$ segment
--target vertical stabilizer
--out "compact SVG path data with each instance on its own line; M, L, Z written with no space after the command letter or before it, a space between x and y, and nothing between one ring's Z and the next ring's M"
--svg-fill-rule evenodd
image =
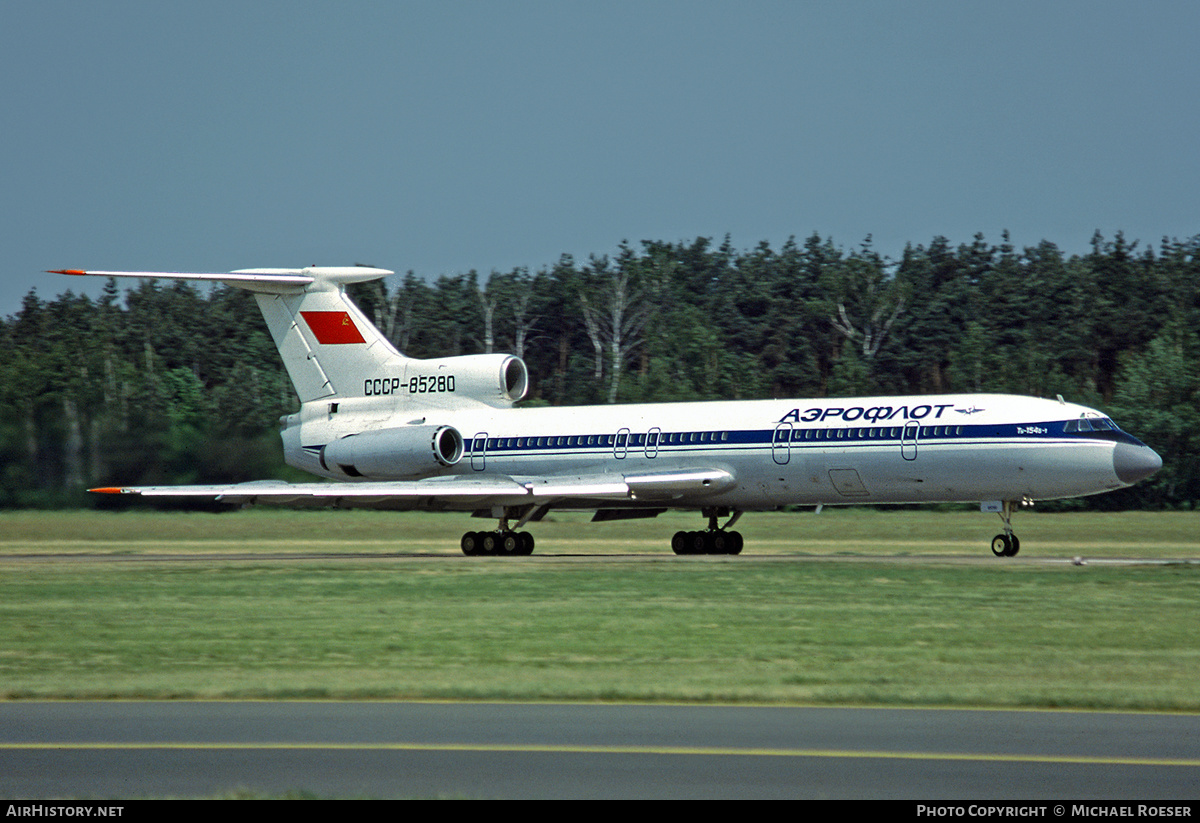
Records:
M224 273L142 272L56 270L60 274L164 279L217 281L253 292L301 402L338 397L362 388L366 380L404 380L406 359L395 349L344 292L347 284L380 279L394 272L368 267L312 267L300 269L250 269Z
M347 394L353 386L360 388L367 379L389 377L404 378L404 359L345 293L343 281L319 276L300 293L274 293L259 291L255 297L299 397L304 402Z

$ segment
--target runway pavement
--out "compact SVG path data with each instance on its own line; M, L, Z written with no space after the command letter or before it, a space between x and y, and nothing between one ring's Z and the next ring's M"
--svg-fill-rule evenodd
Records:
M116 799L226 796L238 790L268 796L300 791L323 797L406 798L881 798L917 800L1195 800L1200 782L1200 715L1081 712L611 704L399 702L20 702L0 703L0 797Z

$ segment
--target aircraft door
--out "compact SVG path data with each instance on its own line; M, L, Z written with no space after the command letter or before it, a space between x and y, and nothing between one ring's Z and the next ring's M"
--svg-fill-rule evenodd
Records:
M630 435L630 429L626 428L622 428L617 433L614 442L614 457L617 459L623 459L626 457Z
M782 422L777 425L774 431L772 441L772 456L775 463L781 465L787 464L790 459L790 444L793 428L791 422Z
M474 436L471 451L471 465L473 470L478 471L483 471L486 466L486 448L488 436L486 432L480 432Z
M905 423L902 435L901 444L902 457L906 460L915 460L917 456L917 449L920 426L918 422L909 420Z
M659 440L662 431L657 427L652 427L646 435L645 450L645 455L647 459L654 459L657 455Z

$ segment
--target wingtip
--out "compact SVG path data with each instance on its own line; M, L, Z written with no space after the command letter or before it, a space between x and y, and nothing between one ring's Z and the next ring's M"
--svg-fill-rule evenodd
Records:
M78 276L82 276L87 274L86 270L63 269L61 270L47 270L47 273L52 273Z
M89 489L89 492L103 494L120 494L125 493L126 489L122 487L100 487Z

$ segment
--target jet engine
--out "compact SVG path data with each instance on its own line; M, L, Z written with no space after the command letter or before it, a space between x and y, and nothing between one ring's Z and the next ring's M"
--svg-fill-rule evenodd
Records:
M413 425L365 432L346 436L323 446L320 451L320 463L327 471L347 477L374 480L390 480L428 476L440 468L454 465L462 458L464 447L463 436L452 426Z
M418 402L425 401L433 405L454 405L456 400L464 398L501 408L509 407L524 396L528 387L528 373L524 362L518 357L502 354L483 354L407 361L405 371L405 387L409 398Z

